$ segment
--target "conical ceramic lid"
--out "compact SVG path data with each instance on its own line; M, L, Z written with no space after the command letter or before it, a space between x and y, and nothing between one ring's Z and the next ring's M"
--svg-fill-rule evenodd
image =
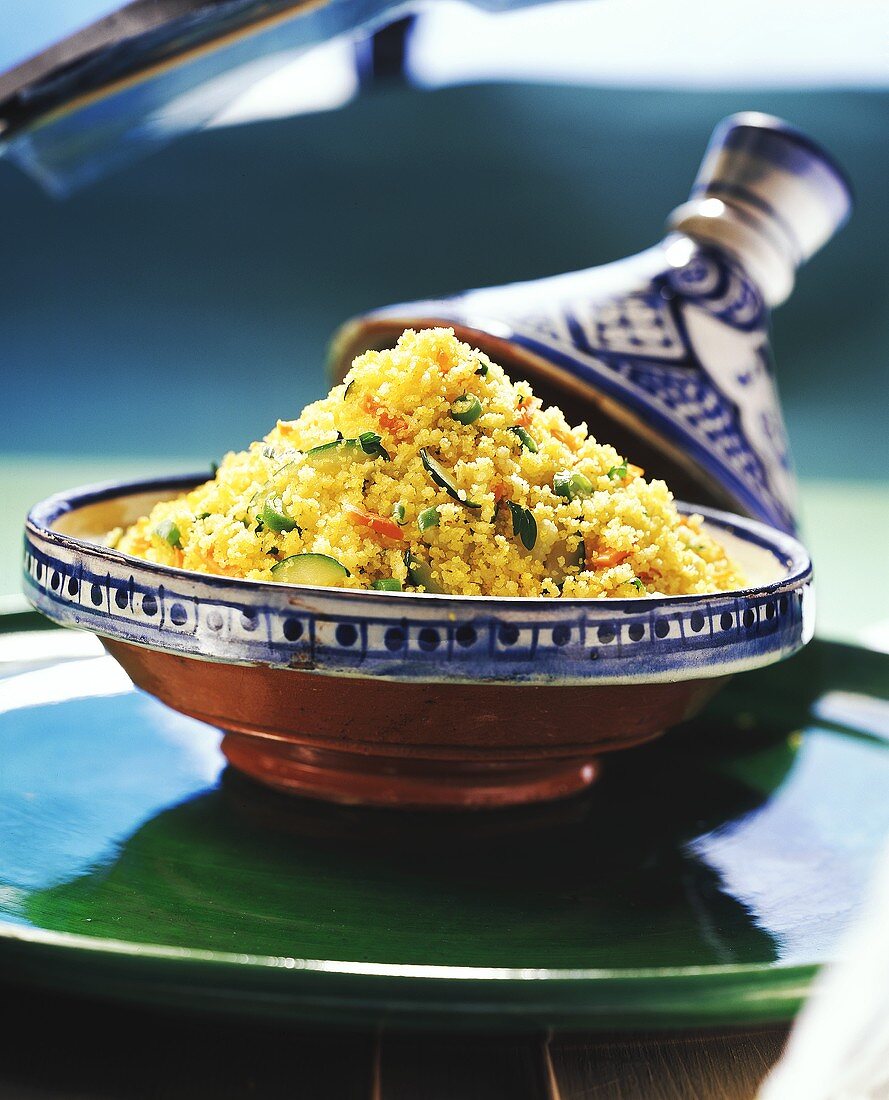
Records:
M851 194L842 172L814 142L782 121L756 113L727 118L715 132L690 198L670 219L671 234L649 251L609 265L537 281L467 292L445 300L414 302L377 311L345 325L332 345L333 374L342 378L356 353L392 345L405 327L452 326L462 338L484 350L516 376L528 376L545 402L560 405L574 422L585 420L596 437L613 444L652 476L664 477L677 495L694 503L715 504L793 532L796 525L795 484L768 341L770 307L784 300L792 288L796 268L824 244L850 214Z

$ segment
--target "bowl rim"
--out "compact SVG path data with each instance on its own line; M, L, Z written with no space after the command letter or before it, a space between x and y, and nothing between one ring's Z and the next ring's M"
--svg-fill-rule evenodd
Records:
M174 494L192 489L212 477L211 471L91 483L53 494L31 507L25 522L25 532L50 543L118 565L127 565L186 582L195 581L230 591L247 591L274 597L293 591L351 597L360 602L370 599L378 606L409 598L430 606L449 604L537 609L562 607L575 610L592 607L641 612L658 606L698 600L758 598L798 588L812 578L812 565L808 552L798 539L761 521L722 510L675 500L681 514L696 514L746 542L772 553L784 566L786 573L776 580L743 588L685 595L650 595L631 598L587 597L501 596L398 592L293 584L204 573L158 563L52 529L58 519L83 507L120 497L169 489Z

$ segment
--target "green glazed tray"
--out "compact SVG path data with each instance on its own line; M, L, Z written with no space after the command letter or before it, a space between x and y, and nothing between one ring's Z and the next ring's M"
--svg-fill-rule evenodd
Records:
M872 864L889 829L889 657L818 640L789 663L736 678L701 718L653 745L610 758L601 780L586 796L532 809L447 816L342 808L275 795L224 769L217 732L173 713L133 689L109 658L94 653L76 657L58 646L76 635L49 630L8 648L0 669L0 965L9 980L146 1003L337 1024L460 1029L618 1028L737 1024L790 1018L856 910ZM3 626L37 628L36 618L20 617Z

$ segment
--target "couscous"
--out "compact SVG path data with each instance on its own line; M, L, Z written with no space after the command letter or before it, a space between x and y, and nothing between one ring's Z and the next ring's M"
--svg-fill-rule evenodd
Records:
M503 369L444 329L405 332L394 349L359 356L342 384L242 452L227 454L212 479L177 499L159 504L118 538L118 549L152 561L186 569L241 578L368 589L495 596L635 597L650 594L698 594L740 587L744 578L721 546L704 531L700 517L680 515L664 482L652 480L610 446L592 439L584 425L570 427L559 408L543 408L526 381L512 382Z

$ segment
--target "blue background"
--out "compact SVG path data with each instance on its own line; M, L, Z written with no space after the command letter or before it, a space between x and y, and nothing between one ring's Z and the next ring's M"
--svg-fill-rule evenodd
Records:
M194 134L63 202L48 198L10 164L0 161L0 207L5 211L0 296L8 415L0 447L6 453L171 455L205 461L264 434L279 416L290 416L325 390L324 357L329 334L349 314L392 301L448 293L469 286L524 279L607 261L645 247L659 237L666 214L686 196L713 123L737 108L763 109L787 117L825 143L849 170L858 191L858 210L848 228L801 273L794 297L775 316L775 340L780 382L800 473L811 476L885 477L886 329L889 312L889 215L885 195L888 94L880 92L739 93L638 91L489 85L428 92L391 89L364 96L341 111Z

